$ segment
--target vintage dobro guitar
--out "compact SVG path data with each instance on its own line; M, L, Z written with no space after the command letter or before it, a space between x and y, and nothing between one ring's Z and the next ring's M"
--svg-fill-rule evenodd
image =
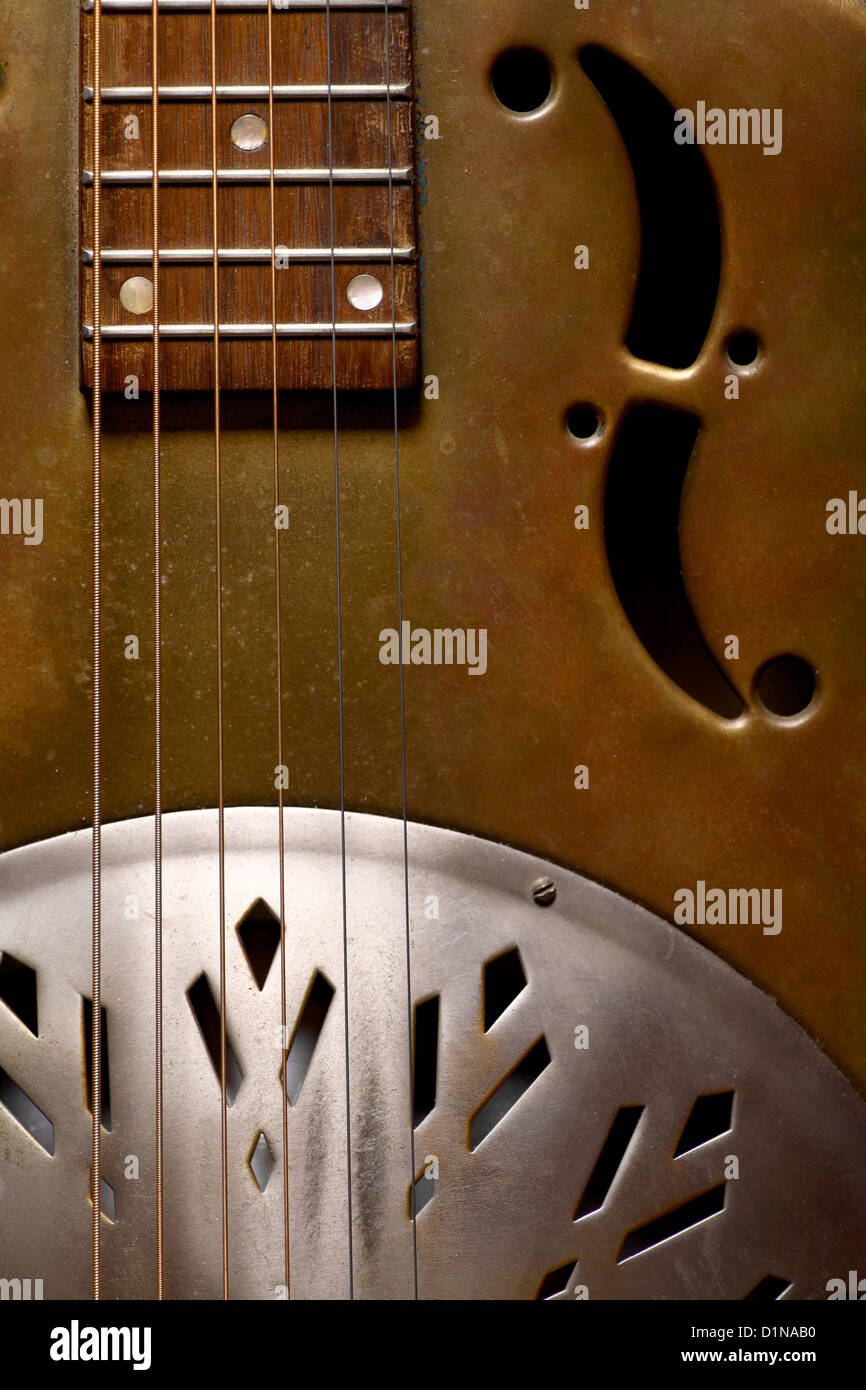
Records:
M864 352L866 10L851 0L135 0L5 0L0 17L0 316L2 379L0 750L0 1294L44 1299L816 1300L866 1293L864 932L866 516Z

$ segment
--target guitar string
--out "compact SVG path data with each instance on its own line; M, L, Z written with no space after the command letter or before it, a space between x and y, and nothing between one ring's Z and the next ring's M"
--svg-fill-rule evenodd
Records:
M271 255L271 307L272 329L271 350L273 431L275 604L278 798L279 902L280 924L280 1033L283 1062L281 1086L282 1134L284 1275L286 1298L290 1298L290 1214L289 1203L287 1057L286 938L285 847L284 806L282 774L283 760L283 719L281 553L279 521L280 505L280 456L278 422L279 392L278 363L276 246L275 177L275 137L273 0L268 0L267 25L269 185L269 228Z
M156 1184L156 1265L157 1301L164 1300L164 1158L163 937L161 693L162 687L161 643L161 471L160 448L161 413L160 332L160 283L159 234L160 221L159 140L159 49L158 0L153 0L151 32L152 106L152 167L153 279L153 450L154 638L154 839L155 913L154 943L155 963L155 1148Z
M346 1123L348 1262L349 1300L354 1300L352 1163L349 1023L345 783L343 688L341 551L340 532L340 482L337 368L335 222L334 173L331 0L326 0L327 109L328 123L330 254L330 289L331 293L334 471L336 554L336 588L339 730L342 921Z
M396 321L397 313L394 214L394 190L392 134L390 0L385 0L384 10L385 28L386 135L387 145L391 301L392 314L391 329L396 537L397 599L399 644L403 874L405 925L405 952L409 1065L410 1202L412 1233L413 1296L418 1301L418 1267L414 1114L414 1054L409 883L405 686L403 656L403 589L402 574L399 418Z
M92 482L93 490L93 562L92 585L93 624L93 808L92 854L92 926L91 949L92 980L91 1071L92 1138L91 1173L92 1232L92 1295L95 1302L102 1297L101 1230L101 999L102 977L101 939L101 528L102 338L101 214L102 144L102 0L94 0L93 19L93 274L92 278L93 304L92 396L93 430Z
M229 1299L229 1281L227 1089L227 1023L226 979L225 828L223 662L222 499L220 317L219 283L218 150L217 52L217 17L216 0L211 0L210 48L211 70L211 116L213 275L212 291L214 330L214 466L216 508L217 666L218 809L219 905L219 978L220 1000L219 1016L220 1044L220 1146L222 1279L223 1299Z

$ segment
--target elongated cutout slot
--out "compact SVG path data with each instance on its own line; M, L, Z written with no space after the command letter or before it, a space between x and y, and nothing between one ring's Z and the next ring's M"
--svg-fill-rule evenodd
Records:
M0 956L0 1000L12 1011L34 1036L38 1036L37 979L36 972L31 967L20 961L7 952L3 952Z
M643 1106L620 1107L605 1140L574 1215L575 1222L600 1209L603 1205L624 1159L643 1111Z
M751 1292L745 1296L744 1301L753 1301L766 1302L779 1300L792 1286L792 1281L771 1275L761 1280Z
M52 1123L36 1104L18 1085L4 1069L0 1066L0 1103L17 1122L49 1155L54 1155L54 1128Z
M415 1012L413 1068L414 1072L413 1097L413 1126L417 1128L435 1107L437 1090L440 1000L438 994L416 1005Z
M537 1080L550 1063L551 1059L545 1038L542 1036L516 1066L499 1084L493 1093L472 1118L470 1126L470 1147L473 1152L492 1131L508 1114Z
M101 1125L107 1131L111 1131L111 1098L108 1027L106 1010L103 1005L100 1012L100 1093ZM92 1114L93 1108L93 1012L92 1001L83 996L81 1001L82 1017L82 1037L85 1083L85 1102L87 1110Z
M292 1107L296 1104L309 1069L335 992L334 988L323 974L317 970L313 978L285 1060L285 1083L287 1096Z
M434 1199L437 1180L432 1176L428 1176L426 1167L415 1181L409 1193L409 1219L415 1219L427 1206Z
M218 1081L221 1076L221 1040L220 1013L206 976L202 973L187 992L190 1007L198 1025ZM242 1085L243 1075L227 1033L226 1042L226 1088L227 1104L232 1105Z
M674 1152L674 1158L679 1157L729 1132L732 1127L734 1092L730 1090L722 1092L705 1094L696 1099Z
M564 1292L577 1266L578 1260L573 1260L547 1274L542 1282L536 1295L536 1301L549 1300Z
M716 1186L628 1233L617 1257L617 1263L622 1263L681 1234L720 1213L725 1208L726 1182Z
M484 1028L487 1032L499 1018L527 986L527 980L519 952L516 947L507 951L485 964L483 979L484 1001Z

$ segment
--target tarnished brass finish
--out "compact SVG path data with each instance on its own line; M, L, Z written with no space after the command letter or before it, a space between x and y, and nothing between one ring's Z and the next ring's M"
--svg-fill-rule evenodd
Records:
M852 3L595 0L586 12L554 0L441 0L416 7L419 112L439 117L440 138L421 145L424 369L440 386L401 404L403 614L416 625L489 628L489 666L482 679L459 667L405 669L409 816L513 844L575 868L671 919L678 888L706 884L784 889L784 928L776 937L750 926L694 926L694 934L780 1001L860 1087L866 1086L864 993L864 537L827 534L825 503L861 486L865 411L862 321L866 195L862 62L866 14ZM43 545L0 539L5 616L0 696L3 719L2 846L15 846L89 823L89 414L78 390L76 219L77 10L33 0L0 19L4 492L45 498ZM720 297L710 335L694 368L677 372L634 360L622 346L638 268L640 230L627 152L576 54L588 42L609 46L645 73L677 108L708 102L784 109L784 151L773 159L752 147L706 147L722 211L724 258ZM691 409L703 423L681 510L680 542L691 604L719 661L727 634L739 636L739 660L726 666L747 707L742 719L724 722L683 693L653 663L626 622L608 573L602 521L609 447L625 405L646 399ZM394 465L389 406L348 398L339 407L347 799L352 808L400 813L399 672L378 662L380 630L397 624ZM285 730L292 800L301 805L339 804L332 435L328 399L286 398L280 446L291 533L283 552ZM163 460L164 788L167 809L216 803L214 533L208 404L189 400L165 407ZM148 814L152 806L150 409L144 401L112 407L104 447L104 813L110 819ZM226 786L232 804L276 803L270 446L265 397L226 403L224 443ZM552 100L534 117L510 115L490 92L490 64L505 47L529 44L545 50L555 67ZM805 656L820 673L816 705L801 721L773 720L756 707L751 680L764 661L786 651ZM744 327L760 335L764 358L726 401L727 336ZM564 414L575 401L595 402L608 425L598 441L582 446L566 433ZM140 636L141 660L124 660L124 635ZM575 245L590 247L590 270L574 270ZM576 505L589 506L589 530L574 530ZM589 789L574 790L575 765L589 767Z

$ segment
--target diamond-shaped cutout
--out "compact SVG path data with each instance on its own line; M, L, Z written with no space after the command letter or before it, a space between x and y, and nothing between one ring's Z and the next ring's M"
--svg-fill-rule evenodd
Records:
M269 1180L275 1166L275 1161L265 1134L260 1131L248 1162L258 1187L261 1192L265 1191Z
M12 1011L34 1036L38 1036L37 979L35 970L5 951L0 955L0 1000Z
M485 964L483 978L484 1012L484 1031L488 1031L498 1019L528 985L519 951L516 947L509 950Z
M251 906L238 924L236 929L252 973L261 992L264 987L273 961L280 948L280 920L264 900L260 897Z
M674 1153L674 1157L677 1158L730 1131L732 1124L734 1094L733 1090L716 1093L711 1093L699 1096L694 1103Z

